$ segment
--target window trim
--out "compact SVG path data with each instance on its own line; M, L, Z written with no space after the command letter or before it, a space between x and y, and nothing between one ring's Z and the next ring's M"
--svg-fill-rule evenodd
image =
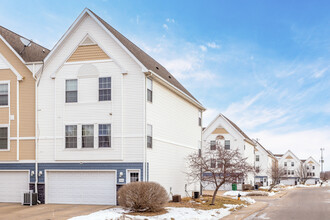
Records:
M110 123L105 123L103 124L96 124L97 126L96 125L97 129L97 148L100 149L110 149L112 146L112 124ZM100 147L100 135L99 131L100 129L100 125L110 125L110 130L109 137L110 135L109 142L109 147ZM94 138L95 140L95 137Z
M260 162L260 155L256 155L256 162Z
M64 100L65 104L72 104L79 103L79 93L78 95L79 87L79 83L77 78L67 78L69 79L65 79L64 92ZM75 102L67 102L67 95L66 95L67 93L66 84L68 80L76 80L77 82L77 91L76 89L77 95L77 101Z
M224 143L224 147L227 151L228 150L232 149L230 148L231 144L230 145L230 140L229 140L225 140ZM229 143L229 147L227 150L226 145L226 142L228 141Z
M294 167L294 162L291 162L291 167Z
M147 124L146 135L146 144L147 146L145 146L149 149L152 149L153 147L153 126L151 124ZM149 125L151 128L151 147L148 147L148 127Z
M85 124L81 124L81 149L94 149L95 147L95 124L91 123L87 123ZM93 126L93 146L91 147L83 147L83 126ZM92 136L87 136L90 137Z
M126 169L126 183L130 183L130 175L131 171L133 173L138 173L139 175L139 182L141 182L141 170L139 169Z
M10 81L8 80L3 80L5 81L0 81L0 84L7 84L8 86L8 104L6 105L0 105L0 108L6 108L10 107L10 97L11 99L10 92L11 94L10 90L11 92L10 87Z
M78 136L79 132L79 125L77 124L64 124L64 149L67 150L75 150L79 149L79 134ZM66 126L77 126L77 137L76 135L77 139L77 147L75 148L67 148L66 145L66 136L67 138L66 133Z
M112 101L112 77L110 76L101 76L103 77L98 77L98 102L108 102ZM110 100L100 100L100 79L103 78L110 78ZM103 90L105 90L104 88Z
M215 140L211 140L210 143L210 149L211 151L216 150L216 141ZM211 144L215 143L214 144L214 145ZM214 148L211 147L214 146Z
M7 128L7 149L0 149L0 151L10 151L10 126L7 124L0 124L0 127L3 128Z
M147 102L152 103L153 103L153 80L151 78L147 77L146 78L146 98ZM151 92L151 100L148 100L148 90L152 91ZM151 89L152 90L148 89L148 80L150 80L151 84Z

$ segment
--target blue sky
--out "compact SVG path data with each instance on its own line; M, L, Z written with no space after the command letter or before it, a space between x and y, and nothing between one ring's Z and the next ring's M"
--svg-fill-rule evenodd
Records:
M302 158L312 155L319 161L320 147L326 147L326 156L330 159L330 2L324 1L284 1L132 1L59 1L52 1L1 1L0 16L0 24L51 49L85 7L88 7L165 66L208 109L204 115L204 126L220 112L235 121L251 138L257 138L274 153L284 153L285 149L290 149ZM330 161L327 161L325 167L330 171Z

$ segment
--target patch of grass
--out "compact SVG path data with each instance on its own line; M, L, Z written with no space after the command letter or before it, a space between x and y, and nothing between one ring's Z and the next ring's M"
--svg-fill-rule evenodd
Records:
M170 202L165 206L170 207L185 207L198 209L207 210L214 209L227 208L223 205L227 204L242 205L249 205L245 202L240 200L234 199L227 197L217 196L214 205L210 205L212 200L212 196L206 195L205 195L199 199L193 199L189 197L183 198L182 198L181 202L177 203Z

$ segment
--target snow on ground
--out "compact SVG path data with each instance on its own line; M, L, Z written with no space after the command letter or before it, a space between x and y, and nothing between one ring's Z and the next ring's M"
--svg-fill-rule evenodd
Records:
M253 199L249 197L241 197L241 200L246 202L250 204L254 204L256 201Z
M225 217L231 213L231 209L235 209L243 205L234 205L226 204L225 206L226 208L206 210L202 210L191 208L183 208L169 207L165 209L169 212L168 213L156 216L135 216L129 215L128 211L120 208L115 208L96 212L89 215L74 217L69 220L118 220L123 219L124 215L128 217L133 220L169 220L173 219L192 220L199 219L212 220L216 220Z
M247 192L237 191L228 191L226 192L222 195L227 196L238 196L239 193L241 196L246 196L247 194Z

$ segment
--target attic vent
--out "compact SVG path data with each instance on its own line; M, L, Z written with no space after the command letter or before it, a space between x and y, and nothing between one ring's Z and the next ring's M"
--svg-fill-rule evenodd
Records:
M159 69L159 67L156 67L156 69Z
M80 45L95 45L96 44L90 37L86 36L86 37L82 42Z
M171 78L171 76L169 76L167 77Z

